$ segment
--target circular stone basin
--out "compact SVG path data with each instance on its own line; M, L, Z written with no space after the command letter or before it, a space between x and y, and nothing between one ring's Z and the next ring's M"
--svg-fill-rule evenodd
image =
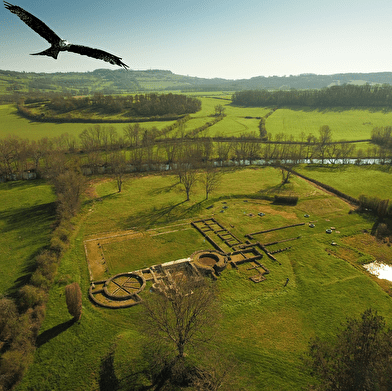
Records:
M192 254L191 258L197 268L202 270L209 271L219 272L225 269L227 262L227 257L223 254L215 250L200 250L193 254Z
M107 297L113 300L121 300L128 299L132 297L144 289L146 283L145 279L141 276L135 273L123 273L115 276L106 281L103 289Z
M199 257L199 263L201 263L201 264L213 267L215 264L219 262L219 257L213 254L204 254Z

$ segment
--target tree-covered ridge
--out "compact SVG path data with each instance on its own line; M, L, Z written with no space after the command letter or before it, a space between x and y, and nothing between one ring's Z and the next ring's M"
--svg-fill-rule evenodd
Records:
M367 84L362 86L351 85L335 86L318 90L298 90L280 91L252 90L235 92L232 97L233 103L237 105L246 106L256 106L256 107L292 105L318 107L359 107L363 106L380 107L388 107L392 106L392 85L373 86Z
M146 71L98 69L92 72L42 73L6 71L0 69L0 101L12 96L46 92L68 93L74 95L85 95L100 92L106 94L112 94L148 91L172 91L176 90L187 91L238 91L254 89L266 89L270 90L295 88L296 89L322 89L333 85L354 84L363 84L367 83L374 85L392 84L392 72L364 73L345 73L329 75L305 74L285 76L259 76L248 79L233 80L218 78L209 79L175 74L166 70L144 70Z

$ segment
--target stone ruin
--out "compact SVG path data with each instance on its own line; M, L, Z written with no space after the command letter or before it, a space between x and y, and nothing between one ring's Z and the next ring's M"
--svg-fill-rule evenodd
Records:
M254 236L273 231L303 225L304 223L276 228L264 231L259 231L244 236L249 239L244 242L237 237L222 225L214 217L190 222L192 227L202 234L207 241L213 246L214 250L203 250L197 251L187 258L156 265L136 271L118 274L106 280L92 282L89 291L89 297L97 305L109 308L125 308L139 304L142 300L139 294L149 285L152 291L163 293L168 293L173 287L172 280L174 276L179 274L187 276L200 277L208 276L216 280L229 264L237 270L241 264L247 263L252 265L247 270L256 272L249 279L255 283L263 282L270 272L260 261L264 255L281 265L273 254L288 250L292 247L286 247L270 252L268 246L299 239L300 236L264 244L258 241L254 242L249 241L254 240Z

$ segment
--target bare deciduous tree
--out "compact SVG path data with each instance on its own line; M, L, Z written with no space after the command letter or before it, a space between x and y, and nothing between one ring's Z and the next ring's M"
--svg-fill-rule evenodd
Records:
M332 131L328 125L322 125L319 130L319 134L320 136L318 140L318 144L316 145L316 149L320 156L321 160L321 164L324 164L324 162L328 148L330 147L330 143L332 142Z
M127 167L125 154L121 151L117 151L111 153L109 160L110 163L116 180L118 190L119 194L122 191L123 179Z
M213 167L211 164L206 164L203 172L201 175L201 183L203 184L205 191L206 195L206 199L208 199L210 193L211 193L216 190L220 183L222 178L222 172Z
M159 293L144 303L145 315L148 320L148 335L159 343L164 343L171 350L176 352L176 356L183 358L187 347L196 343L206 342L205 334L207 330L216 320L216 309L214 304L216 299L216 295L212 285L208 281L203 278L180 275L170 277Z
M142 328L148 339L149 358L154 357L154 362L149 361L155 374L153 381L156 390L171 389L171 386L181 384L187 386L199 383L203 380L209 383L211 387L218 377L210 370L202 370L194 365L188 358L192 353L197 353L211 339L213 326L216 325L218 313L216 303L216 296L213 283L199 277L186 276L181 274L175 275L169 274L165 284L161 283L155 295L144 302L144 320ZM218 388L205 388L213 390Z
M193 169L190 163L184 162L178 164L177 176L178 176L179 181L184 187L184 189L186 193L186 197L187 197L186 201L190 201L190 193L192 189L196 183L198 179L197 176L197 170Z

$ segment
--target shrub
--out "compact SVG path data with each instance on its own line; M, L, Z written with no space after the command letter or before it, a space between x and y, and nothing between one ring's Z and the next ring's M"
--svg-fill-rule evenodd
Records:
M275 204L292 205L296 205L298 202L298 196L281 196L275 195L274 198L274 202Z
M13 300L5 297L0 298L0 340L6 341L12 338L16 328L17 328L17 323L18 313L17 308Z
M55 230L53 233L53 236L57 236L59 239L65 243L68 243L69 241L69 237L70 233L68 229L63 225L65 224L60 224Z
M68 248L68 245L57 236L53 236L51 240L50 245L51 249L59 256Z
M77 282L73 282L75 283L70 284L65 287L66 302L69 313L73 316L75 321L79 320L81 318L82 312L82 293L79 285Z
M361 208L370 210L378 216L381 217L385 217L392 214L392 203L390 206L389 203L389 199L385 199L383 200L377 197L371 197L363 195L359 195L359 200Z
M44 319L46 314L46 305L44 304L40 304L42 305L37 305L34 309L29 311L30 319L30 329L32 334L34 338L35 341L38 335L39 331L39 330Z
M57 261L57 257L56 256L53 252L48 250L43 250L36 258L36 262L38 267L44 267L49 264L55 263Z
M387 224L383 223L379 223L376 230L376 237L380 239L381 239L388 236L389 234L389 230Z
M53 251L45 250L40 254L36 257L37 271L36 273L41 273L43 277L44 277L50 281L52 281L54 277L57 270L57 257L55 253ZM33 282L32 281L33 285L39 286Z
M42 304L45 298L44 291L41 289L32 285L25 285L20 289L19 294L19 304L22 309L32 308L37 305Z
M4 387L5 390L10 389L16 383L22 379L24 373L32 360L32 355L20 350L9 350L3 354L1 358L0 377L0 387Z
M39 288L45 289L46 290L50 287L51 281L46 277L42 274L41 270L37 269L33 274L30 280L31 284L36 287Z

